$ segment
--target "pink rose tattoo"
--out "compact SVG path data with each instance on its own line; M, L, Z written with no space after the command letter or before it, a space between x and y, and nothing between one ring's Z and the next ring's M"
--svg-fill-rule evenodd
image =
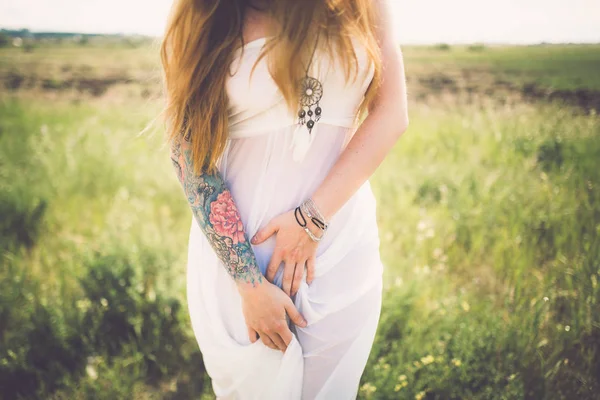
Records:
M209 220L212 225L214 230L218 235L231 238L234 244L243 243L245 242L244 230L242 221L240 219L230 192L228 189L219 194L216 200L210 204L211 212L209 216Z
M204 172L200 174L195 173L191 143L184 138L178 138L172 142L170 157L175 171L196 221L227 271L235 281L250 283L254 285L263 282L263 276L256 261L255 255L244 231L242 222L237 209L225 182L218 171L212 174Z

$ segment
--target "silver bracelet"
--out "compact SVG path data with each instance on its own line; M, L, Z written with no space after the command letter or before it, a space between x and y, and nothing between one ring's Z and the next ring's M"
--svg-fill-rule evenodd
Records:
M311 232L307 225L307 223L306 219L303 214L304 212L302 206L298 206L294 211L294 215L298 224L300 225L314 242L318 242L322 239L323 235L320 236L322 237L318 237Z
M303 228L311 239L312 240L315 242L319 242L322 238L324 236L319 237L315 236L310 230L309 228L305 227Z
M320 211L316 206L313 200L310 198L304 202L300 205L301 210L306 214L313 224L323 232L323 234L321 237L325 234L328 228L328 224Z
M312 213L307 208L303 203L300 207L303 213L307 215L308 219L311 220L312 224L316 226L317 228L321 230L322 234L321 233L321 238L324 236L327 231L327 225L322 226L314 222Z

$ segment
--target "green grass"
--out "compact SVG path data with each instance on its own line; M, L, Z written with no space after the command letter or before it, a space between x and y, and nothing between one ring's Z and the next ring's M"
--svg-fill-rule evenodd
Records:
M363 389L366 398L389 398L396 388L401 398L413 398L423 390L429 398L592 398L598 389L600 334L598 275L600 271L600 171L597 164L600 157L600 124L596 116L573 116L570 110L553 105L518 105L504 108L463 106L412 109L411 127L373 179L379 203L384 255L388 265L387 306ZM402 388L401 374L406 376L407 386Z
M384 306L376 342L361 384L360 399L593 399L600 390L600 173L600 123L597 114L554 103L533 103L482 92L466 101L459 93L446 96L422 88L428 100L411 96L409 128L371 180L377 198L382 256L387 267ZM83 68L100 81L118 70L135 80L112 84L102 93L24 86L0 94L0 388L0 398L97 398L213 398L189 321L185 301L185 270L187 239L191 217L169 163L159 124L146 135L136 135L160 112L161 101L143 95L144 88L159 93L146 79L157 71L156 55L143 48L58 48L41 48L26 54L14 49L0 51L0 72L5 77L16 70L27 80L53 77L61 83ZM412 80L429 77L447 67L460 74L474 69L519 84L524 78L561 87L598 90L597 77L590 74L600 55L599 46L486 47L473 50L452 46L405 49L407 68Z

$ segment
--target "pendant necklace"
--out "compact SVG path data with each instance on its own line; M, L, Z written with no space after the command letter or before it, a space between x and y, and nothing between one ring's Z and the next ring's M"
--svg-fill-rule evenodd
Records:
M300 108L298 112L298 125L306 125L310 137L312 129L320 119L322 112L322 110L319 103L323 95L323 87L320 81L308 74L317 46L320 32L319 30L314 49L309 63L307 67L305 76L301 79L298 85L299 88Z

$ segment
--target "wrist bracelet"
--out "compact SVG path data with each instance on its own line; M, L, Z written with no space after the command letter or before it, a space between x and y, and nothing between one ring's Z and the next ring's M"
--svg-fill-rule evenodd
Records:
M328 227L328 223L326 222L324 217L312 199L311 197L306 200L301 205L301 209L308 217L313 223L316 226L325 233Z
M311 232L309 228L305 227L304 228L305 231L311 239L315 242L319 242L322 238L322 236L320 237L318 237Z
M322 238L323 234L321 237L317 237L317 236L313 234L307 226L307 222L306 219L303 214L301 207L299 206L294 210L294 214L297 222L314 242L319 242Z
M303 214L302 213L301 207L296 207L294 214L295 217L297 222L301 227L306 228L307 224L306 220ZM301 223L300 219L301 217L302 221Z
M308 198L305 202L306 207L310 210L311 214L317 218L322 222L325 227L325 229L327 228L328 224L325 217L321 212L317 206L312 198Z
M301 206L302 211L304 212L317 228L325 232L327 229L327 224L321 220L316 217L312 215L311 211L307 208L306 204L303 203Z

